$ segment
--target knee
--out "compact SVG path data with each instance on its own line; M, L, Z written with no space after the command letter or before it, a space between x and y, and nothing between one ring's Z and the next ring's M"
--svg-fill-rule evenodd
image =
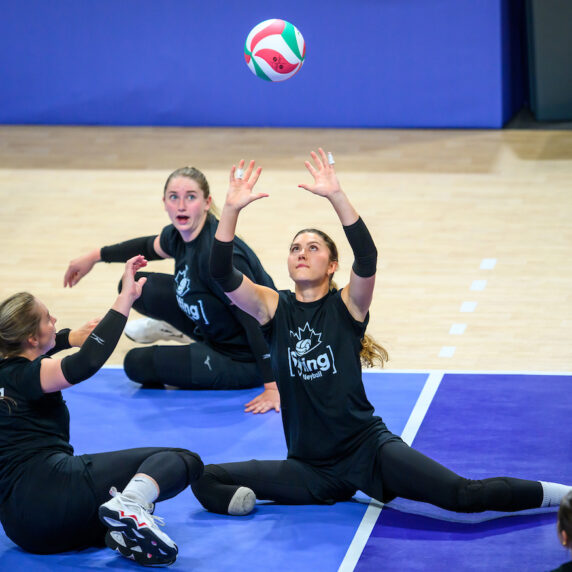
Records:
M218 465L211 464L204 467L204 471L201 477L195 482L191 483L191 488L197 499L206 510L221 514L227 514L228 502L227 498L229 489L235 490L236 486L228 473Z
M189 485L197 481L203 475L204 469L204 465L200 456L196 453L186 449L179 448L175 448L172 450L179 455L185 464L187 471L187 481Z
M513 495L511 487L507 479L500 477L481 480L475 480L461 479L458 489L457 506L454 510L467 513L480 512L487 510L492 510L501 511L512 510Z
M483 512L485 506L484 499L484 489L482 481L465 479L463 477L458 484L457 489L456 503L451 510L458 512L470 513L475 512Z
M148 348L136 348L131 350L125 355L124 362L124 369L125 373L130 380L138 383L147 385L151 383L156 383L157 379L153 357L153 347Z

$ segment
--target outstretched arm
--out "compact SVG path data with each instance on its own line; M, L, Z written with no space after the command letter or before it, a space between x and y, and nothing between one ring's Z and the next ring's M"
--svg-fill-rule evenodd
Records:
M95 264L100 261L107 262L126 262L130 259L138 255L142 255L147 261L158 260L170 257L160 248L160 236L152 235L128 240L120 243L95 249L71 261L70 262L64 276L64 287L73 287L86 275L90 272Z
M122 289L110 310L87 337L78 352L62 359L43 359L40 368L40 383L44 392L49 393L65 389L94 375L103 365L115 348L125 325L128 315L133 303L141 294L146 278L141 278L136 282L134 277L137 271L148 264L143 256L137 256L127 261L122 280Z
M210 272L214 279L218 282L232 302L241 309L252 316L261 324L267 323L274 315L278 301L278 293L270 288L256 284L232 266L233 243L239 214L241 210L252 202L269 195L265 193L254 192L254 187L261 173L261 167L254 169L254 161L250 162L248 166L244 171L244 161L240 160L238 171L235 165L231 168L229 187L215 236L210 262Z
M337 214L343 227L354 254L354 262L350 276L349 284L342 290L342 298L352 316L359 321L364 321L371 304L375 282L375 268L377 257L377 250L367 228L339 184L335 171L333 157L330 161L323 149L319 147L318 154L311 152L313 163L305 161L306 167L314 179L314 185L300 184L299 187L329 200Z

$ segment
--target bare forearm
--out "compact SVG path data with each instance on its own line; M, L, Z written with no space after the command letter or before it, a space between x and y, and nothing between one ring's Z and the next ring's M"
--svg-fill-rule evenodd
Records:
M356 210L350 202L347 196L341 188L339 190L328 197L328 198L339 218L343 226L348 226L354 223L358 220L359 216Z
M234 239L238 220L239 210L236 209L225 204L223 208L215 236L220 242L229 242Z

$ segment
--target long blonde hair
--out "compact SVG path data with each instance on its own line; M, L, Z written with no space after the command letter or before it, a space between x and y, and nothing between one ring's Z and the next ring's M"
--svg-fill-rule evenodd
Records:
M361 341L360 360L363 367L373 367L378 364L381 368L389 359L389 355L385 348L376 342L374 338L368 334L365 333ZM305 228L296 233L292 242L302 233L314 233L320 236L324 241L330 253L329 262L338 262L339 258L337 246L331 238L324 232L318 229L312 228ZM333 273L330 277L329 287L332 292L339 288L333 278Z
M41 317L34 296L27 292L20 292L9 297L0 304L0 356L4 358L15 357L21 350L24 342L38 331L40 321ZM14 399L7 396L0 396L0 402L5 404L8 408L10 414L12 410L12 406L16 407L17 403Z
M41 316L38 310L36 300L33 295L27 292L19 292L9 297L0 304L0 355L5 358L17 355L21 350L24 342L38 331Z

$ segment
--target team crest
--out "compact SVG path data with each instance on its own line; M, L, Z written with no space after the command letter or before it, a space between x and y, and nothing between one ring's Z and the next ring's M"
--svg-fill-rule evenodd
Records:
M177 296L182 297L190 290L190 280L188 276L189 269L187 265L185 265L184 269L178 271L175 277L175 281L177 286L176 291Z
M310 328L308 322L303 329L298 328L298 333L290 332L291 337L295 339L295 351L298 356L303 356L311 351L321 344L321 333L315 333L313 329Z
M289 357L290 375L293 376L297 375L306 381L310 381L323 377L325 372L337 373L335 365L333 353L330 345L323 347L322 342L322 333L315 332L307 322L304 328L298 328L298 333L290 331L290 346L288 349Z

